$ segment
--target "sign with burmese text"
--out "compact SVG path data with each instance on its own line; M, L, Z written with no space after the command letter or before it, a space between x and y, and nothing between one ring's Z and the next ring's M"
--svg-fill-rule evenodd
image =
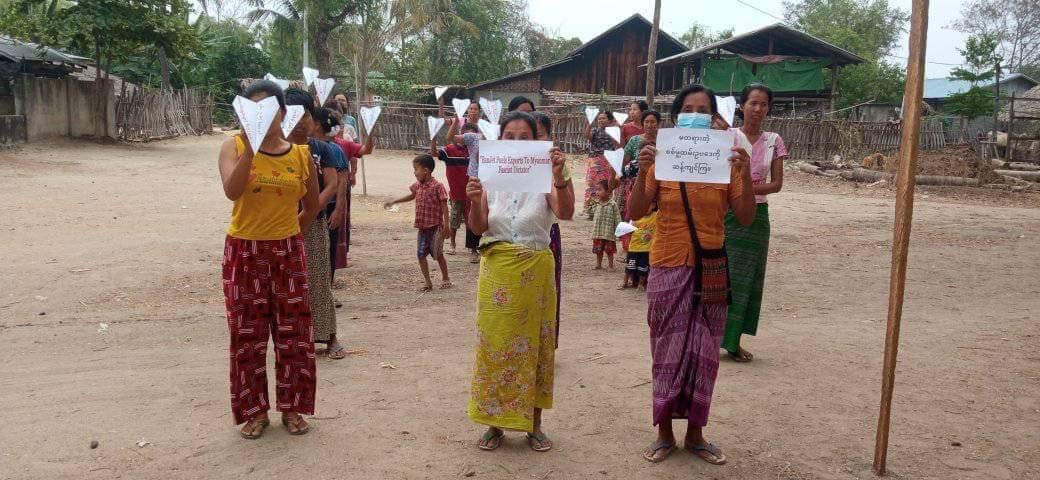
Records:
M692 129L673 129L659 129L656 145L657 151L655 163L655 177L658 180L702 183L729 184L731 171L729 159L733 154L734 136L733 132L722 130Z
M479 166L478 175L485 191L498 191L532 193L550 193L552 181L552 164L550 156L551 142L545 141L481 140L479 144Z

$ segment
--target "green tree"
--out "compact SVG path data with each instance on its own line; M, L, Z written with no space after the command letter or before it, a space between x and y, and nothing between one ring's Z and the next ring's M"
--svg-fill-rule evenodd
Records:
M532 25L524 32L524 40L528 66L535 67L550 63L563 58L572 51L581 46L583 42L579 38L573 37L568 39L557 36L540 26Z
M732 37L734 32L733 28L722 30L715 32L708 27L700 23L696 22L690 26L688 30L679 36L679 40L686 44L690 49L695 49L721 41Z
M330 39L336 29L340 28L347 19L356 15L379 0L246 0L254 9L247 14L247 19L250 24L255 25L270 22L276 24L276 29L281 33L304 31L304 25L308 34L307 42L314 57L316 67L321 71L332 72L333 56L330 46ZM286 45L290 51L294 50L293 45ZM302 48L302 44L297 44L295 48Z
M799 0L785 2L786 16L787 21L802 30L863 57L866 63L844 67L839 70L837 108L842 108L873 100L881 102L900 102L906 78L898 65L889 63L884 60L898 44L901 34L905 32L909 14L904 10L891 6L888 0Z
M1005 63L1006 71L1026 73L1040 73L1040 3L1036 0L968 0L963 6L961 19L953 26L963 32L978 36L982 35L994 38L997 43L996 51Z
M958 49L964 59L965 68L956 68L951 71L951 78L969 82L970 86L968 91L949 95L946 104L946 110L954 114L962 116L970 120L982 116L992 115L995 109L994 92L987 86L980 86L980 83L992 81L996 74L996 66L1001 60L995 52L998 46L998 40L994 35L981 34L972 36L967 39L964 49Z

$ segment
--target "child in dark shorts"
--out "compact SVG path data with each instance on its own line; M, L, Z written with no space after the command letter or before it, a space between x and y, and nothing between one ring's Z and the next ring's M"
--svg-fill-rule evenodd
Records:
M645 290L649 271L649 252L654 232L656 228L657 215L656 206L652 203L650 213L642 218L631 222L636 229L630 236L625 269L625 279L619 289L634 288Z
M444 231L448 226L448 195L444 185L437 181L432 174L435 167L435 161L431 155L418 155L413 160L414 174L417 182L410 186L411 194L385 203L383 208L388 208L395 204L414 201L416 213L414 226L417 230L417 253L418 261L425 283L420 291L432 291L432 282L426 257L430 256L437 260L442 276L441 289L452 288L447 267L447 261L443 252Z

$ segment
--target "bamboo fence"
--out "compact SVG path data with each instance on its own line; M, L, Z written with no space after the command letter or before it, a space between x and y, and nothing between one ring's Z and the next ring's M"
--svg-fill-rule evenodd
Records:
M147 141L186 135L199 135L210 132L212 126L214 105L211 95L195 89L171 90L155 90L142 88L121 92L116 103L116 122L118 138L123 141Z

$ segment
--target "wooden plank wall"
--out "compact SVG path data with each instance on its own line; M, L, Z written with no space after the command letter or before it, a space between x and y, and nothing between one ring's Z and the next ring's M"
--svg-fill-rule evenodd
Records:
M650 31L638 27L634 24L628 24L587 48L580 56L571 61L549 69L542 73L542 89L570 92L599 93L603 91L611 95L645 95L645 70L637 68L647 62ZM676 50L659 43L658 58L663 58L680 52Z

